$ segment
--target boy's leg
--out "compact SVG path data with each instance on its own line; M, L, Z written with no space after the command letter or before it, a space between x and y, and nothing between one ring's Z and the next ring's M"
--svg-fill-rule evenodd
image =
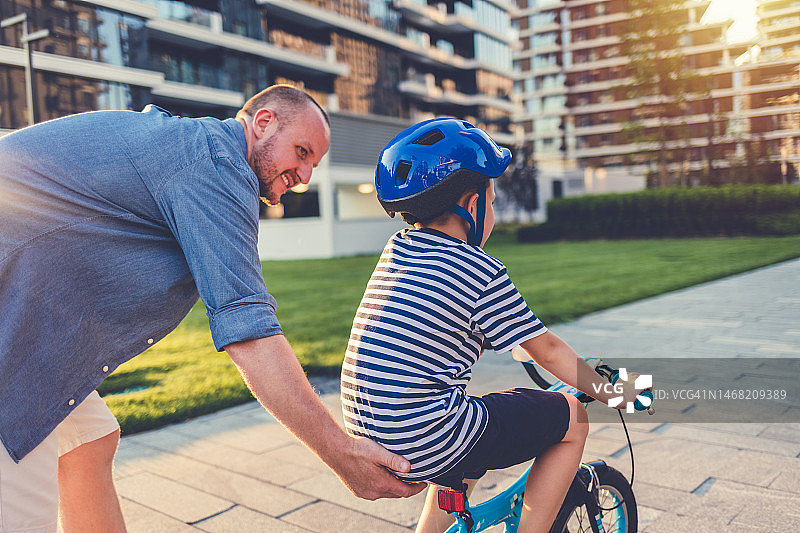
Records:
M415 533L443 533L451 525L455 522L454 516L440 509L438 505L438 490L447 487L442 487L436 484L430 483L426 497L425 504L415 531ZM466 495L470 496L478 480L470 479L464 479L468 486Z
M544 533L548 532L564 499L580 463L588 431L588 417L582 404L572 395L564 394L569 404L570 419L568 429L562 441L552 446L536 458L527 481L525 491L525 497L518 533Z
M112 476L114 457L118 446L120 433L118 424L97 392L93 392L57 429L59 436L58 485L60 525L64 533L101 531L112 533L125 531L124 521Z

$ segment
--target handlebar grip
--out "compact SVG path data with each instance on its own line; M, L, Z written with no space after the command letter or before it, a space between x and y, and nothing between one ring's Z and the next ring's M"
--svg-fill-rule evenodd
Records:
M636 411L642 411L647 410L651 414L653 399L653 395L651 390L643 390L638 393L633 406ZM615 370L610 377L610 381L612 385L615 384L619 377L619 370ZM644 397L650 400L645 406L639 399L639 397Z

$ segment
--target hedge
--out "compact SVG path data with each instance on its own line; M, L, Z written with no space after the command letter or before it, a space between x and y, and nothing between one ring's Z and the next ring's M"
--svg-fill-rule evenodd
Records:
M792 185L744 185L740 186L654 189L632 193L599 195L554 199L547 204L547 223L519 228L517 235L519 240L524 242L565 239L579 239L757 235L779 235L800 234L800 187Z

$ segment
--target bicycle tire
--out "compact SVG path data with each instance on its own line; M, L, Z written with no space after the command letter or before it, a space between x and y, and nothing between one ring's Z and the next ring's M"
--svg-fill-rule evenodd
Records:
M596 470L598 481L598 503L601 508L608 509L614 507L621 501L624 503L612 511L603 511L603 525L607 533L638 533L638 513L635 499L632 489L624 475L612 467L605 466ZM583 533L592 532L589 516L586 511L585 505L568 497L559 512L549 533Z

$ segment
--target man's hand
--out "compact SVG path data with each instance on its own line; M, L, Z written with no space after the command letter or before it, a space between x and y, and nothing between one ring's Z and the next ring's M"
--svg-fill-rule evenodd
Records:
M369 500L375 500L381 498L400 498L412 496L422 491L428 485L423 482L403 482L390 472L407 472L410 468L409 462L401 456L392 453L369 439L361 437L352 437L350 449L342 453L336 465L330 465L346 487L357 496Z

